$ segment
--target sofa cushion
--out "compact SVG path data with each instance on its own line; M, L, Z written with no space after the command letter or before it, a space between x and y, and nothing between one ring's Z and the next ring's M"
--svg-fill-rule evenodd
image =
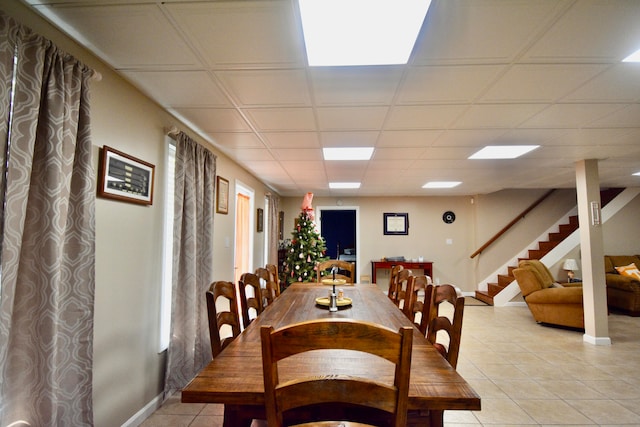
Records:
M619 274L623 276L629 277L636 280L640 281L640 270L638 270L638 268L635 263L631 263L631 264L625 266L615 267Z
M541 285L543 289L551 287L556 282L546 266L541 262L537 260L522 260L518 263L520 268L529 268L532 272Z
M635 262L636 266L640 265L640 258L636 255L605 255L605 273L618 274L615 267L625 266Z

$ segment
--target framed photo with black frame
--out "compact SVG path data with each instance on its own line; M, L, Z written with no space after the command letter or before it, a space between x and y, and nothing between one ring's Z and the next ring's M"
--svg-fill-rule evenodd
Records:
M384 235L408 235L409 222L408 217L408 213L383 213L383 227Z
M98 174L99 179L97 192L98 196L127 202L145 205L152 205L153 201L154 180L155 166L152 164L124 153L108 146L103 146L100 153L99 173Z

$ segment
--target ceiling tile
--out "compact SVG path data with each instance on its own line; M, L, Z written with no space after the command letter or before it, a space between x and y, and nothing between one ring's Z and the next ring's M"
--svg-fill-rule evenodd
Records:
M178 108L174 110L182 117L200 127L202 131L210 133L236 131L249 131L250 129L243 117L235 110L231 109L200 108Z
M123 74L139 85L146 93L155 95L159 103L166 107L231 107L230 102L222 90L216 85L211 77L207 72L201 71L124 71Z
M515 65L501 77L500 81L488 90L482 97L482 102L506 102L510 101L523 102L553 102L567 95L605 69L605 65L547 64L527 64L525 65Z
M403 73L403 69L397 66L381 66L377 67L317 67L309 69L315 102L320 106L351 105L357 104L370 105L390 104L394 96Z
M315 130L315 121L313 111L309 108L278 108L260 109L255 108L245 110L248 116L252 118L258 129L266 131L308 131Z
M311 102L307 87L305 72L301 70L244 70L242 71L222 71L217 73L219 78L232 93L240 106L309 106Z
M224 133L216 132L218 133L210 133L209 136L215 144L231 149L242 148L265 148L264 144L258 138L254 133L246 132Z
M446 129L467 107L463 105L444 105L436 106L398 106L391 109L388 120L385 125L385 130L427 129Z
M318 134L315 132L265 132L261 134L265 137L269 145L274 148L316 148L321 146L318 140Z
M504 128L509 129L519 125L537 113L544 109L546 105L542 104L480 104L471 106L454 124L455 129L476 128Z
M198 2L187 4L177 3L165 5L188 36L191 44L195 46L210 66L227 68L242 66L279 67L302 66L303 52L302 38L295 23L293 9L290 1L272 1Z
M524 127L559 128L564 128L581 127L593 122L623 107L622 105L616 104L556 104L550 106L530 119L521 124Z
M320 130L324 131L339 130L379 130L382 126L388 107L383 107L363 106L361 107L321 107L317 111L319 126Z
M421 104L438 102L449 103L470 103L476 99L489 83L496 79L499 73L505 66L495 66L477 65L475 66L450 66L428 67L414 67L410 68L399 92L397 103L402 104Z

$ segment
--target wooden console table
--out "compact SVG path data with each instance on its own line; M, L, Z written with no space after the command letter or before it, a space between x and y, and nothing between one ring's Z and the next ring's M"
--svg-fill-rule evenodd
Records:
M433 263L429 261L418 262L402 261L371 261L372 267L372 283L376 283L376 269L390 269L397 265L402 265L406 269L416 270L419 269L423 270L425 275L429 276L433 278Z

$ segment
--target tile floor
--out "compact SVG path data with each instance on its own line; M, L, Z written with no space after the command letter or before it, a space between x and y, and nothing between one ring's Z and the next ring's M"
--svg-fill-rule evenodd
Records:
M537 325L526 307L512 307L501 308L468 305L465 309L461 349L458 370L482 398L482 411L445 411L445 427L464 426L556 426L561 425L598 426L640 426L640 318L611 314L609 318L609 332L613 346L595 346L583 343L582 333ZM179 396L174 396L142 423L142 427L179 426L222 426L223 405L181 404Z

